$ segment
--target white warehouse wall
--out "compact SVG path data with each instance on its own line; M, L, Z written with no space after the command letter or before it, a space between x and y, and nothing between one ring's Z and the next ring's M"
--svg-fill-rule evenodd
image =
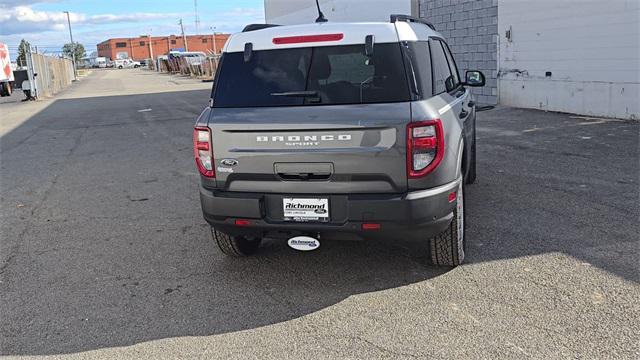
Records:
M388 21L391 14L417 14L417 0L320 0L320 6L322 11L327 19L332 22L356 22L379 21ZM310 23L314 22L318 15L315 0L264 0L266 22L275 24L288 25Z
M640 119L640 0L498 0L498 30L499 36L498 59L498 74L499 102L504 105L574 113L587 115L633 119ZM512 30L512 42L508 41L505 31ZM545 72L551 72L551 76L545 76Z

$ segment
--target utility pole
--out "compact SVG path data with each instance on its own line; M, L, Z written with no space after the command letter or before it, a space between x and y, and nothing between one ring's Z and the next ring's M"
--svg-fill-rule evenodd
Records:
M147 36L148 38L149 52L151 60L151 64L153 64L153 69L155 69L155 65L153 53L152 39L151 38L150 31L149 34Z
M70 20L70 14L67 10L62 13L66 13L67 17L69 30L70 38L72 46L72 62L74 73L74 80L77 80L77 69L75 56L76 54L76 46L73 40L71 25Z
M212 32L212 37L214 57L217 53L216 35L216 27L210 27L210 29Z
M212 31L213 53L213 62L210 57L210 65L212 73L212 80L215 76L215 75L218 65L217 49L216 38L216 27L211 25L210 30ZM215 62L215 67L214 65Z
M185 36L184 30L182 18L181 18L179 22L180 28L181 28L181 32L183 40L185 51L186 52L188 52L188 48L186 34Z
M199 35L199 24L200 22L198 14L198 7L197 0L194 0L195 21L195 31L196 35Z

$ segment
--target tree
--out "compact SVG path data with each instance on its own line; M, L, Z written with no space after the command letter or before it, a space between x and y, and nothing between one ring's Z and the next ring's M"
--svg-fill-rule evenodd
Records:
M77 42L73 42L75 43L66 43L63 47L63 51L64 55L70 58L74 58L73 55L75 52L75 60L78 61L84 57L86 56L86 54L85 49L83 45Z
M23 66L27 65L26 64L26 54L30 46L29 42L24 39L22 39L19 45L18 50L18 54L16 60L17 64Z

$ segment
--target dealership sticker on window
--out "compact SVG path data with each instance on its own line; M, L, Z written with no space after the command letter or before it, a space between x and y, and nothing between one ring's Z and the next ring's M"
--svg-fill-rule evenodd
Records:
M283 198L283 204L284 220L289 221L298 221L302 222L311 221L316 221L325 222L329 221L329 212L328 199L316 198Z

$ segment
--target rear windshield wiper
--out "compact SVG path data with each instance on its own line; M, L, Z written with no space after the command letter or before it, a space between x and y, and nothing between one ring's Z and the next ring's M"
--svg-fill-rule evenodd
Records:
M274 96L295 97L317 97L318 95L317 91L291 91L293 92L288 92L272 93L269 95Z

